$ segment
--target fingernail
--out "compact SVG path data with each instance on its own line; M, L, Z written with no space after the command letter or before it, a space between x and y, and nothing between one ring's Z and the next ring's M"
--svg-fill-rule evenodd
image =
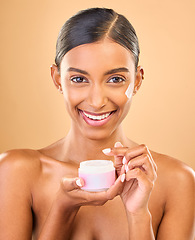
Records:
M123 158L123 164L125 164L127 162L125 156Z
M114 147L121 147L123 145L119 142L116 142L114 145Z
M125 174L122 174L121 177L121 182L124 182L125 180Z
M76 183L79 187L83 187L82 186L80 179L78 179L77 178Z
M126 174L129 170L129 168L127 164L126 163L125 168Z
M111 152L111 148L105 148L107 149L103 149L102 152L105 154L107 154Z

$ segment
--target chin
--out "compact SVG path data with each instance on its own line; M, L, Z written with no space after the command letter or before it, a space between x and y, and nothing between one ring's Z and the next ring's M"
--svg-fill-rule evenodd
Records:
M91 129L83 132L83 134L82 134L85 138L96 141L106 141L104 140L109 139L116 130L112 129L112 130L108 128L103 128L105 129Z

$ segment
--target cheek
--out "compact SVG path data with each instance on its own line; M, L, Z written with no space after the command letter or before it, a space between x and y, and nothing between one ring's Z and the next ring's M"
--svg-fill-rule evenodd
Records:
M69 78L71 77L62 75L62 86L64 98L66 105L68 108L72 108L79 104L84 98L84 92L82 88L79 88L72 85Z
M85 91L82 91L82 89L79 89L71 87L66 87L64 90L64 96L66 103L66 105L73 107L77 106L79 104L83 101L84 101L86 95Z
M111 95L110 93L110 100L120 107L122 108L129 102L129 98L126 96L125 89L120 89L122 90L117 89L115 90L113 90Z

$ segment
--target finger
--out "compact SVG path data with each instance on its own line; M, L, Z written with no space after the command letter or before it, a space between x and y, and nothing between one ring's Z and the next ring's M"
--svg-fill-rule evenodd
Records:
M153 159L152 155L149 149L145 144L141 144L140 146L142 147L144 152L148 154L150 157L150 159L153 164L155 171L157 171L157 166L154 160Z
M134 148L130 149L127 150L124 158L127 161L124 161L125 164L125 162L127 163L132 159L138 156L140 156L144 154L150 155L149 156L151 161L154 167L155 171L157 171L157 166L153 159L149 149L148 148L145 144L142 144Z
M151 191L151 189L152 189L154 185L154 181L151 181L143 171L139 168L136 168L131 170L127 172L129 173L126 173L126 180L127 182L131 180L132 179L137 179L138 183L139 186L142 191Z
M131 148L126 147L108 148L102 150L104 154L111 156L123 156L130 158L127 160L129 160L144 153L148 151L148 149L146 145L142 144L143 145L139 145L135 147Z
M72 179L64 178L63 180L63 184L66 191L66 192L71 199L72 202L76 202L79 205L91 205L96 206L105 204L107 201L112 199L118 195L121 194L122 190L123 190L125 178L125 174L124 174L120 176L115 182L107 191L95 192L91 192L85 191L81 189L80 190L75 181L79 179L79 178Z
M121 173L121 169L123 165L123 156L114 156L114 166L118 175L122 174ZM124 146L120 143L120 142L116 142L114 146L116 148L120 148Z
M124 146L120 143L122 142L116 142L114 145L114 147L117 147L115 148L119 147L123 147Z
M107 148L103 150L102 150L105 155L111 156L124 157L123 160L123 164L127 163L132 159L145 153L150 155L151 160L153 163L155 170L156 171L157 171L157 167L148 148L145 144L141 144L141 145L135 147L130 149L131 148L125 147L121 147Z
M111 148L107 148L102 150L102 151L105 155L112 156L121 156L123 157L128 149L128 147L115 147Z
M86 200L86 204L89 205L99 205L103 203L103 204L109 200L111 200L118 195L120 195L122 191L124 186L125 174L124 174L117 178L117 179L113 185L106 191L96 192L90 192L84 191L81 193Z
M125 173L126 173L125 165L123 165L121 169L120 175L124 174Z
M149 175L148 176L151 180L155 180L157 176L156 175L155 167L154 166L152 161L151 160L150 156L147 154L142 154L142 155L135 158L131 160L128 164L126 168L126 172L135 168L141 168L139 169L144 170L145 174Z
M125 156L126 160L126 164L127 163L132 159L136 157L141 156L143 154L148 152L148 149L146 145L142 144L142 145L137 146L133 148L127 150Z
M62 178L61 182L62 184L63 189L68 192L73 190L76 189L80 189L83 185L84 187L84 180L81 178Z
M124 187L125 177L126 179L126 174L124 173L122 174L121 174L115 182L114 185L111 186L107 191L107 199L110 200L111 200L118 195L120 195L122 192Z

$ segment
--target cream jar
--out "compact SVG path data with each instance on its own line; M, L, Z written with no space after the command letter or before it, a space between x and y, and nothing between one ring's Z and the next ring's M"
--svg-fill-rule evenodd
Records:
M115 169L112 161L106 160L87 160L89 161L84 161L80 163L80 166L78 171L79 175L84 181L85 183L82 189L87 191L91 191L95 192L104 191L111 187L114 184L115 180Z

